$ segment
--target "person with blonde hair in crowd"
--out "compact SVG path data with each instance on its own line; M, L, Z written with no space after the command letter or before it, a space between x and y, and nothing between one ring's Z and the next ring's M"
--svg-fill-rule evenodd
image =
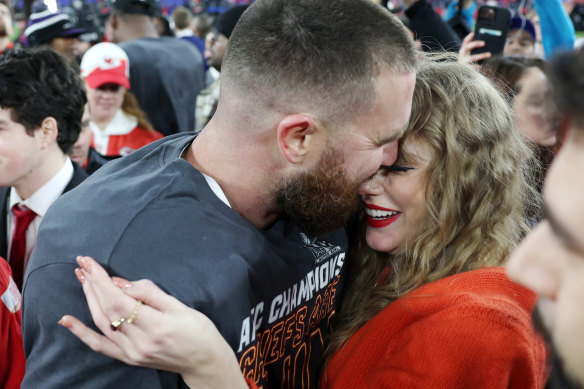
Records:
M134 95L130 92L129 69L130 64L127 56L123 50L113 43L103 42L92 47L85 54L81 63L81 74L85 81L87 88L87 96L91 121L90 126L93 138L92 142L97 152L105 156L124 156L137 149L163 137L163 135L153 129L145 114L140 108Z
M530 312L535 302L535 294L507 279L503 266L512 251L530 228L523 209L528 201L537 202L538 196L530 180L533 154L514 124L510 108L490 82L470 66L458 63L451 57L440 56L422 63L417 79L410 122L400 143L399 157L393 165L383 167L359 188L365 212L360 219L348 262L350 275L336 330L328 339L329 358L321 380L321 388L401 387L406 388L543 388L546 376L545 364L546 352L543 342L532 327ZM89 257L79 257L76 273L81 282L96 323L109 323L105 312L116 311L112 303L130 297L148 302L148 308L134 309L133 326L123 333L104 332L107 338L97 334L69 315L60 322L94 349L128 363L161 368L192 376L198 367L189 363L189 351L194 348L202 353L213 347L211 354L224 352L225 347L217 346L217 332L202 314L185 306L147 281L110 280L105 271ZM162 333L154 330L152 323L165 329ZM221 360L228 361L234 358L226 354Z

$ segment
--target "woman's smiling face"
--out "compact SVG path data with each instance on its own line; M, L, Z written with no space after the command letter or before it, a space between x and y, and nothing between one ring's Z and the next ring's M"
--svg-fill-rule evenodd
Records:
M409 139L401 145L400 154L395 164L389 168L382 168L368 181L362 184L360 188L360 194L365 207L367 224L366 239L369 246L377 251L395 254L403 252L406 241L410 240L424 226L427 215L425 193L427 180L426 173L432 157L432 151L429 145L415 139Z

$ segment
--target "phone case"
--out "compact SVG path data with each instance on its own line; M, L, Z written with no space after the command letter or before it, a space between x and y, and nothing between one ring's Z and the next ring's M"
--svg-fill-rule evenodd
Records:
M502 53L505 45L511 19L511 15L508 9L502 7L492 6L482 6L479 8L477 20L475 24L475 33L474 40L481 40L485 42L485 46L473 50L470 54L476 54L486 52L491 52L493 56Z

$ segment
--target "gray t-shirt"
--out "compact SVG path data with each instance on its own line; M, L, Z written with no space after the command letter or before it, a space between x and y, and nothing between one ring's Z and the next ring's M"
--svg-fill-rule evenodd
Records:
M255 380L265 387L315 387L323 345L341 292L346 243L345 231L340 231L309 238L287 220L280 220L267 230L257 230L213 193L202 174L180 156L181 151L193 138L193 134L177 134L144 147L123 158L108 163L78 187L55 202L46 215L40 229L37 245L28 267L23 295L23 329L27 369L22 388L96 388L117 387L140 388L169 388L186 387L178 374L128 366L91 350L56 322L65 314L73 314L89 326L94 326L81 287L74 274L76 255L89 255L103 264L109 273L131 280L147 278L184 303L208 315L234 350L245 376Z

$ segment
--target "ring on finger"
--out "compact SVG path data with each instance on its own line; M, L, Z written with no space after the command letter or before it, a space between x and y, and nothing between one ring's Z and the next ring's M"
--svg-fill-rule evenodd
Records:
M132 324L134 321L142 304L142 302L141 300L137 300L133 311L130 317L127 321L128 324Z
M121 319L115 320L111 322L110 327L112 330L113 331L117 331L122 325L126 320L122 317Z

